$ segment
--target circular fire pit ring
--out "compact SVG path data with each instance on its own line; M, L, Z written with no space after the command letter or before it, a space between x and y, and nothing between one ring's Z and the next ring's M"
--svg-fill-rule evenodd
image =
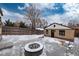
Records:
M43 45L41 43L37 42L33 42L26 44L24 48L25 52L24 53L25 56L38 56L42 54L43 49Z

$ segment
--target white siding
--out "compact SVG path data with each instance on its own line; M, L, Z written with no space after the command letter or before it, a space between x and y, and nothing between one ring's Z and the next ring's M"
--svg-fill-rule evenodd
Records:
M54 24L50 26L44 29L71 29L69 28L61 25L55 24ZM55 25L55 28L54 26Z

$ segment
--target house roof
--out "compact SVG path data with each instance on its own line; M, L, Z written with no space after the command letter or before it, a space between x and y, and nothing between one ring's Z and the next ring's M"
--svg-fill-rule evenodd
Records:
M0 15L3 16L3 14L1 8L0 9Z
M74 26L71 28L79 30L79 26L77 27L78 26L74 27Z
M49 25L44 29L73 29L65 25L56 23L53 23ZM54 25L55 25L55 26L54 27Z

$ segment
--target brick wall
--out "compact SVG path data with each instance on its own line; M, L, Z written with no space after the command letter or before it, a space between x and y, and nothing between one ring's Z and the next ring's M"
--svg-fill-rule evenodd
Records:
M25 28L13 27L3 26L2 29L2 34L5 35L25 35L38 34L43 34L43 31L38 30L34 30L30 28Z

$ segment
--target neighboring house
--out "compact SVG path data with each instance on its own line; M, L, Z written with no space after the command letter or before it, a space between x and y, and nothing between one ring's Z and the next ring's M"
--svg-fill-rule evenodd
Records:
M75 31L75 37L79 37L79 26L72 26L72 27Z
M0 34L2 34L2 25L1 18L3 15L1 8L0 9Z
M18 21L16 21L14 25L15 27L19 27L20 26L20 22Z
M60 38L70 41L74 41L74 36L75 30L64 25L56 23L52 23L54 24L51 24L45 28L44 33L45 36L53 37Z
M0 42L2 39L2 35L1 37L2 31L2 25L1 18L3 15L1 8L0 9Z
M3 13L0 7L0 16L3 16Z

